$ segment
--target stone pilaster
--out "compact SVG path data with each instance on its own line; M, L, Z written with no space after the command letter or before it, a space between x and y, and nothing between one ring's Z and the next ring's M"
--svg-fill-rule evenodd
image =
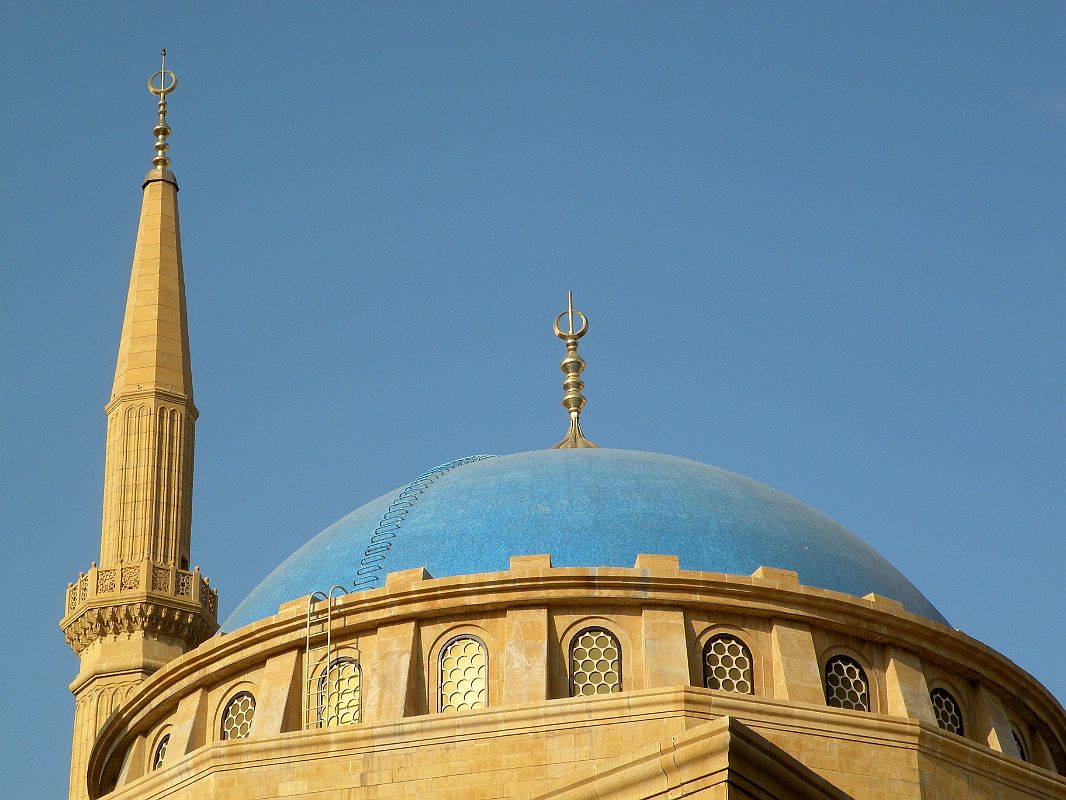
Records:
M1014 758L1021 757L1011 732L1010 725L1006 712L998 696L982 684L979 684L976 691L977 699L976 718L978 729L976 733L991 748Z
M274 656L267 660L259 683L256 713L250 736L254 738L268 738L276 736L289 729L298 729L302 726L301 713L302 693L307 690L302 684L299 654L295 649Z
M397 720L414 713L417 703L416 693L418 688L416 670L420 667L416 655L418 624L413 621L403 621L382 626L378 631L373 669L375 673L389 676L389 680L368 682L365 692L366 702L364 719L371 722Z
M668 609L645 607L642 614L642 623L644 662L644 688L690 685L689 662L684 614L680 609Z
M811 629L805 624L775 619L771 631L771 650L775 697L805 703L824 705L825 696Z
M506 614L506 637L503 662L503 690L504 704L508 705L546 700L548 695L548 654L547 649L548 627L548 611L546 607L534 608L509 609Z
M932 725L937 725L921 662L917 654L895 647L888 647L889 658L886 673L886 685L888 705L888 713L893 716L915 718Z

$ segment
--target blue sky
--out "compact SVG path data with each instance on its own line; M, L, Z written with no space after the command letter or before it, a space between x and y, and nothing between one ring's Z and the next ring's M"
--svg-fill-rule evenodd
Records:
M144 173L151 158L153 101L143 86L164 45L182 84L170 100L173 168L179 180L198 422L193 556L220 589L223 616L288 552L347 512L438 463L477 452L509 453L549 446L564 434L559 345L549 327L569 288L588 317L585 432L601 445L676 453L748 475L801 498L863 537L901 569L956 626L1009 656L1066 699L1064 573L1066 352L1063 322L1066 197L1066 7L1060 4L922 3L789 4L197 4L0 7L0 126L3 390L0 529L10 557L0 593L21 642L0 657L4 685L29 688L0 695L0 745L19 756L6 768L12 797L58 797L66 790L75 660L57 628L65 585L98 556L104 425Z

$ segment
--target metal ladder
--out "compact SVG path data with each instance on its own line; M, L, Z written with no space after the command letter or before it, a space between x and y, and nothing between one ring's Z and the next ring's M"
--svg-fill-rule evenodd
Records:
M304 730L324 727L327 692L319 684L326 676L335 651L332 636L333 611L335 598L348 593L345 587L339 584L333 586L327 594L318 590L309 596L306 617L304 665L303 720Z

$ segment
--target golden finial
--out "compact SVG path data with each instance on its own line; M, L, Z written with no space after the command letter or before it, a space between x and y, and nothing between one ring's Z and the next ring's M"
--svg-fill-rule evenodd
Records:
M566 392L562 401L570 416L570 426L566 437L552 449L577 448L596 448L596 445L584 437L580 427L579 418L586 401L581 391L585 385L579 376L585 367L585 362L578 352L578 341L588 330L588 321L584 314L573 307L572 292L568 292L568 309L557 316L553 325L555 334L566 343L567 353L559 366L566 376L562 385ZM569 322L565 331L560 328L560 323L565 316ZM574 328L574 315L578 317L580 324L578 330Z
M170 135L171 130L166 120L167 107L166 96L176 88L177 80L175 73L165 70L165 61L166 51L164 47L161 52L161 69L150 76L148 80L148 89L151 93L159 98L158 105L158 120L153 130L153 134L157 137L154 146L156 155L151 162L156 170L164 170L169 167L170 161L166 154L169 147L166 137ZM158 77L158 86L155 82ZM170 80L168 85L168 76Z

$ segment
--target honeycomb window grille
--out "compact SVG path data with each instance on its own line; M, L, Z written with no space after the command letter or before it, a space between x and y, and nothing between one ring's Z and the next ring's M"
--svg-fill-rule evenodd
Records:
M936 688L931 691L930 696L934 713L938 726L942 729L960 736L964 735L964 730L961 709L954 697L946 690L942 688Z
M728 634L720 634L712 638L706 643L703 653L704 675L705 688L743 694L753 694L753 672L751 652L739 638Z
M1029 760L1026 749L1021 736L1015 727L1012 724L1010 728L1011 735L1014 741L1022 761L1028 762Z
M342 657L332 660L319 679L318 694L318 715L319 727L331 727L358 723L361 719L361 669L358 661L349 657Z
M439 711L452 712L487 708L488 704L488 652L484 643L475 636L463 635L452 639L441 649L439 659Z
M164 763L167 749L171 735L168 733L161 738L156 746L152 759L152 764L151 768L153 771L162 767Z
M622 691L621 649L618 641L614 635L602 628L588 628L580 632L571 640L570 655L571 697L613 693Z
M221 740L242 739L249 735L255 711L255 697L249 692L245 691L237 694L229 701L222 716L221 727Z
M832 707L870 712L870 696L868 679L862 667L854 659L841 655L830 658L825 667L825 682L826 704Z

